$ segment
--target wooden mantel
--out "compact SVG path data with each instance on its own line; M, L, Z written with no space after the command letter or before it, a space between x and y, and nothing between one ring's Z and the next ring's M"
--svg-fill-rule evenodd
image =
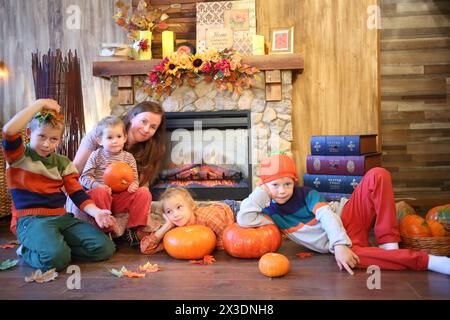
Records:
M161 63L162 59L154 59L150 60L105 61L93 61L93 75L101 77L109 78L113 76L134 75L146 75L156 66ZM262 71L267 70L294 70L302 72L304 67L304 58L303 54L279 54L275 55L245 56L243 58L243 62L259 69Z

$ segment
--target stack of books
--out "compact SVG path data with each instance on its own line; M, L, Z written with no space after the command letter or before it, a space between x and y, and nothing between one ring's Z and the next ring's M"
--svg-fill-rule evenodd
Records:
M369 169L381 166L381 153L377 152L376 134L372 135L332 136L311 136L311 155L307 155L307 172L304 176L304 185L314 189L323 194L328 201L336 201L343 197L349 198L364 175Z

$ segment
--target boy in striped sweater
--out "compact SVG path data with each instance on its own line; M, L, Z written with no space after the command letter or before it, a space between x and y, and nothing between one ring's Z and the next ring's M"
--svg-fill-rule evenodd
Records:
M131 246L139 247L140 238L148 234L144 230L147 224L147 220L151 202L151 196L145 187L139 187L137 165L134 156L130 153L124 150L127 137L124 123L119 117L113 116L107 116L100 121L97 125L95 131L96 138L98 143L101 147L91 153L87 161L80 178L80 182L97 206L103 209L107 209L112 211L117 223L111 228L102 231L111 232L113 237L117 237L121 236L126 232L126 238ZM111 189L104 181L104 174L107 167L114 162L120 162L127 163L133 169L134 175L134 180L125 191L118 193L113 193Z
M55 268L59 271L68 266L72 258L89 261L98 261L110 259L115 250L113 242L96 228L90 224L74 218L72 214L65 211L66 193L78 207L92 216L100 227L108 227L115 223L110 211L99 209L84 191L78 182L79 174L73 164L67 157L54 153L59 144L64 130L64 117L59 114L60 107L55 100L41 99L16 114L3 128L2 146L7 164L6 176L14 207L13 220L17 219L17 237L21 244L17 253L22 256L25 262L34 268L45 270ZM21 131L29 123L27 133L30 137L30 143L25 146L22 140Z
M378 265L381 269L396 270L410 269L415 270L430 270L446 274L450 274L450 258L429 255L424 251L415 251L408 249L398 249L400 239L397 223L393 191L389 172L382 168L374 168L368 171L353 193L350 199L343 198L338 202L327 203L317 191L306 187L295 186L297 175L294 161L286 155L277 154L270 157L260 165L260 173L261 183L241 204L236 220L242 227L254 227L269 224L276 224L289 239L312 250L323 253L333 252L339 268L353 274L352 267L366 268L371 265ZM374 227L375 239L379 247L369 247L369 230Z

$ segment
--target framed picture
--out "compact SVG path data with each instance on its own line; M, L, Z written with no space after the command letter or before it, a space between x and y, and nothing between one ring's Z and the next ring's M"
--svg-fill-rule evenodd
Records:
M294 41L294 27L288 27L286 28L274 28L270 30L270 41L271 39L270 53L273 54L293 53Z

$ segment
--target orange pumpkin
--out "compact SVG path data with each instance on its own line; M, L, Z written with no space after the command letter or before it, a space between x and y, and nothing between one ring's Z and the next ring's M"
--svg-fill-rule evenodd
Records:
M112 162L105 170L103 178L106 185L107 185L111 188L113 192L121 192L125 191L134 180L134 174L133 170L129 164L122 162Z
M226 228L223 233L223 242L224 248L229 255L240 258L258 258L265 254L265 253L277 251L281 244L281 234L278 228L272 224L254 228L248 227L247 228L241 227L236 223Z
M432 208L427 212L426 219L427 221L434 220L439 222L443 224L447 224L450 223L450 204L445 204L447 205L442 205Z
M284 255L277 253L265 253L260 259L258 265L259 271L266 276L271 277L278 277L283 276L288 273L290 265L289 260Z
M400 219L400 234L413 237L428 237L432 236L431 230L426 221L426 220L418 215L407 215Z
M446 236L446 231L443 225L437 221L433 220L430 220L426 222L429 226L433 237L441 237Z
M163 241L164 245L164 248L170 256L176 259L202 259L205 255L209 255L215 249L216 243L216 235L210 228L202 225L192 225L188 226L176 227L165 234Z

